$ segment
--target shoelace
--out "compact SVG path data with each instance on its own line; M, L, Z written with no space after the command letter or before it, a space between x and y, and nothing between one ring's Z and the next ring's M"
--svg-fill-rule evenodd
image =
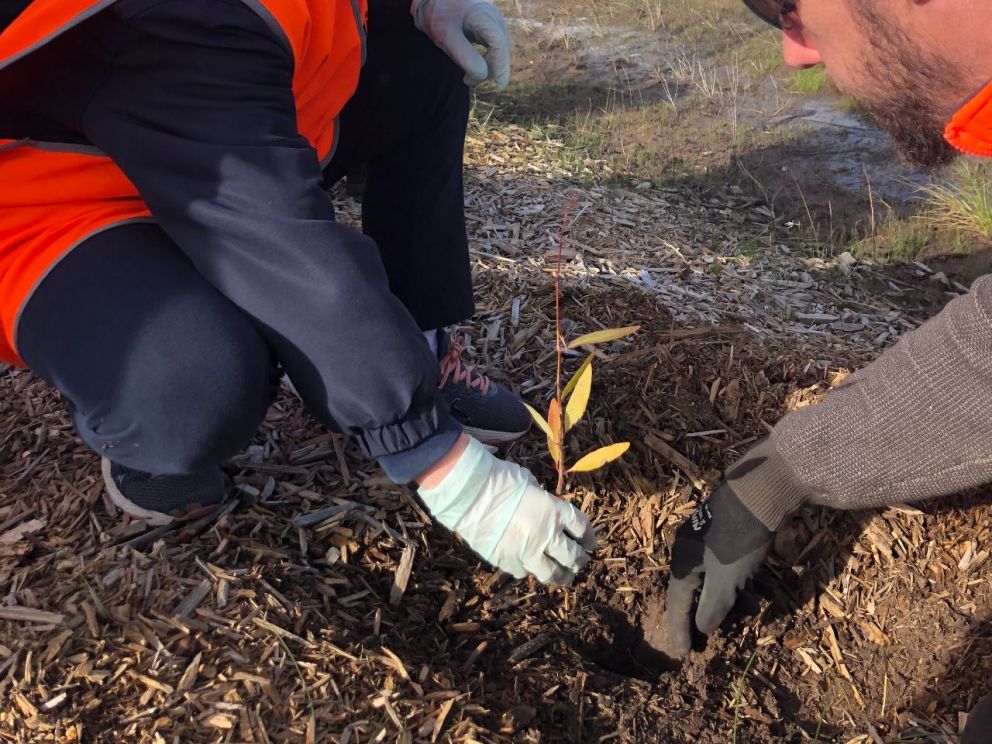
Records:
M460 356L466 349L463 338L451 339L450 347L440 362L441 376L439 387L443 387L450 379L457 384L462 384L469 389L476 389L483 395L489 394L490 382L489 378L474 367L465 363Z

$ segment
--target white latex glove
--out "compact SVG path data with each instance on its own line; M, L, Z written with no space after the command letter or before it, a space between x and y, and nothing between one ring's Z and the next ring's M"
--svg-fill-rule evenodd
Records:
M589 560L588 552L596 549L596 537L589 519L572 505L547 493L528 470L513 463L497 459L476 439L469 437L469 443L451 470L436 487L417 489L421 499L439 522L460 536L485 560L519 579L533 574L540 582L567 586Z
M506 87L510 78L510 62L512 51L512 40L506 23L500 11L488 0L413 0L411 9L417 28L421 30L465 72L464 82L471 87L491 78L500 89ZM485 47L485 54L481 55L472 44Z

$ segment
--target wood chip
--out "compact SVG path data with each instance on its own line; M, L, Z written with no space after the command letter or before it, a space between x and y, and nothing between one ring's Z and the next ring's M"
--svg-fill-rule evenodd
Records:
M550 643L552 639L551 635L547 633L542 633L522 644L512 651L508 658L509 663L513 664L522 661L538 652Z
M390 593L390 603L394 608L399 606L406 591L413 565L416 552L416 547L412 545L408 545L404 547L394 578Z
M13 544L26 537L42 530L45 526L45 521L38 519L32 519L7 531L0 535L0 544Z
M436 717L431 736L431 742L436 742L443 730L445 722L454 704L454 699L450 699L443 702Z
M64 616L60 614L27 607L15 606L0 606L0 619L8 620L18 622L34 623L50 625L54 625L61 624L64 620Z
M313 645L310 641L261 618L256 617L252 619L253 623L258 626L281 638L292 640L304 646L308 647Z
M212 584L210 580L204 579L176 606L173 612L179 618L187 619L191 617L195 611L203 601L211 593Z
M185 692L192 689L200 672L203 653L201 652L194 657L186 668L177 685L177 691L181 692Z
M380 657L381 661L397 671L403 679L407 680L411 679L405 667L399 657L389 649L384 646L382 649L386 657Z
M643 438L645 445L679 468L696 488L701 490L705 488L705 484L700 475L696 466L683 455L674 449L661 439L650 434Z

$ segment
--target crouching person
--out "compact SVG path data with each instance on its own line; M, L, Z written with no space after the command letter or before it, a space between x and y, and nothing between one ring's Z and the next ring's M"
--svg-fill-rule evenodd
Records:
M584 514L542 490L527 470L494 457L480 441L510 441L526 432L530 420L519 398L464 363L439 330L474 313L463 210L462 157L470 85L489 78L507 83L511 40L495 6L479 0L372 0L291 0L14 0L0 14L0 358L32 369L67 398L79 434L103 459L109 494L125 512L159 525L195 506L220 503L225 495L220 465L253 437L285 372L316 419L352 437L398 483L416 482L437 520L460 534L483 558L513 574L566 585L584 565L596 539ZM362 233L336 223L326 187L360 163L367 164Z

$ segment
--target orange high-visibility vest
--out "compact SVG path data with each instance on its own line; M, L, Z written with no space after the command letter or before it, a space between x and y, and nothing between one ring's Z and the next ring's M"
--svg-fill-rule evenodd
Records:
M122 223L152 218L136 189L111 159L95 148L0 138L0 360L21 365L15 346L16 321L32 292L52 267L75 246L96 233ZM324 162L332 155L337 133L337 116L357 86L364 53L367 0L253 0L260 3L281 28L294 53L293 85L299 130ZM34 0L0 35L0 75L6 68L110 5L116 0Z
M945 138L955 147L963 152L980 157L992 157L992 80L981 91L958 110L945 129Z

